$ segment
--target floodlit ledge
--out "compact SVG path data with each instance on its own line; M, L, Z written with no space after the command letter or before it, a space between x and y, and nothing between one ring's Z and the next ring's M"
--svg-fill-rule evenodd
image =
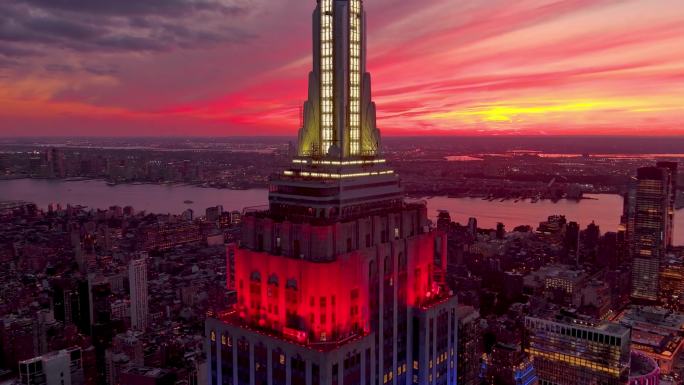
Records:
M321 160L293 159L291 163L300 164L325 165L343 165L341 166L350 165L356 165L377 164L386 163L385 159L360 160L339 161Z
M289 176L295 176L295 175L304 177L319 178L341 179L352 178L370 176L385 175L389 175L394 174L393 170L370 172L343 174L327 173L309 172L307 171L295 172L291 170L288 170L283 172L284 175Z

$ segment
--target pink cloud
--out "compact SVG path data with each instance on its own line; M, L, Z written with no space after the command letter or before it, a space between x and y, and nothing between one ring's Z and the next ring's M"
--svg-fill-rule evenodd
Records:
M394 0L366 1L369 23L369 69L373 75L374 96L379 108L379 125L385 134L438 133L478 134L489 133L575 133L640 134L650 128L666 134L683 134L684 102L684 7L678 1L616 0L482 0L409 2ZM306 95L306 80L310 65L310 14L315 1L286 0L253 11L253 17L240 26L250 38L238 43L207 45L194 49L182 47L161 52L100 53L72 51L60 57L78 69L94 64L117 70L109 74L78 73L78 84L66 80L66 75L41 70L56 57L27 57L25 66L0 68L0 89L17 90L23 85L47 79L56 86L31 100L19 100L18 92L0 92L0 134L101 134L144 133L150 135L168 133L193 135L296 134L300 106ZM27 104L44 112L9 111L7 107Z

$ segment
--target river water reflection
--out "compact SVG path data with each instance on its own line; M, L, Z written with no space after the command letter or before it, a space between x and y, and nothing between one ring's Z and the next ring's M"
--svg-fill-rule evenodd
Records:
M22 200L34 202L41 208L46 208L50 203L71 204L79 204L94 208L106 208L112 205L132 206L137 210L159 213L180 213L189 207L198 215L202 215L207 207L223 204L224 210L240 210L246 207L266 205L268 193L266 189L238 190L224 190L178 185L123 185L109 186L101 181L68 181L25 179L0 181L0 200ZM497 200L489 201L478 198L458 198L436 197L426 199L430 217L435 218L439 209L449 210L452 220L465 224L469 217L477 217L479 227L495 228L497 222L503 222L509 230L518 225L528 224L536 227L539 222L554 214L563 214L570 220L579 222L582 229L594 220L600 227L602 232L616 230L622 210L622 198L617 195L600 194L586 196L595 199L586 199L579 201L570 201L562 200L555 203L545 200L532 203L528 200L516 202L509 200L502 202ZM675 217L675 244L684 244L684 213L680 209Z

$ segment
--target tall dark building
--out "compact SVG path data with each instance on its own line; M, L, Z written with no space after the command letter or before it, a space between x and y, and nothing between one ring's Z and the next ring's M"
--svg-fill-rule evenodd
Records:
M452 221L449 212L446 210L440 210L438 214L437 223L437 227L442 230L444 231L448 231Z
M488 355L484 365L486 369L483 381L477 384L498 385L539 385L539 383L532 360L517 344L511 344L497 343L492 348L491 354Z
M598 246L600 238L600 231L599 227L593 222L588 225L586 229L580 232L580 239L581 257L580 259L582 263L589 263L594 264L599 261L596 260L597 256Z
M49 177L64 178L66 175L65 163L64 154L62 150L58 148L53 147L46 150L45 156L47 171Z
M665 234L667 247L672 247L673 243L674 223L675 206L677 195L678 173L678 162L670 162L660 161L662 162L657 162L656 167L663 169L668 171L669 196L667 218L666 234Z
M477 234L477 219L473 217L470 217L467 225L469 233L474 236L478 235Z
M288 169L270 180L269 208L247 210L242 221L242 244L234 251L237 305L205 323L211 385L288 384L453 384L456 379L456 297L445 287L446 235L428 227L426 204L405 202L398 177L379 155L380 134L375 126L375 109L370 96L370 77L365 71L365 16L361 0L319 0L314 15L314 69L309 78L309 99L305 106L305 120L299 136L298 154Z
M636 177L631 177L627 187L627 192L623 196L623 212L621 216L619 231L624 231L624 241L626 245L625 256L627 264L631 265L631 261L633 249L634 229L635 210L636 202L637 181Z
M13 316L7 316L0 320L0 367L12 370L16 370L19 361L25 360L34 357L38 352L38 330L36 326L36 320L29 318L21 318Z
M634 207L634 225L632 233L632 284L631 297L636 300L643 301L657 301L659 289L659 272L661 262L664 258L667 249L670 230L672 225L669 218L672 183L671 169L663 167L644 167L637 170L637 177Z
M89 295L89 305L91 325L91 333L95 353L98 371L98 379L101 384L105 381L105 351L110 344L113 336L117 333L116 326L111 317L111 302L112 298L111 285L105 280L92 274L88 277Z
M61 278L53 281L52 303L55 319L68 324L75 324L81 332L89 335L91 331L90 312L89 282L85 279Z
M566 264L577 265L579 262L579 250L580 228L578 223L573 221L568 223L565 227L565 233L563 241L564 251L564 261Z
M470 306L466 306L460 305L457 310L458 331L457 362L457 379L456 384L463 385L478 385L480 382L481 361L483 352L482 331L479 312Z

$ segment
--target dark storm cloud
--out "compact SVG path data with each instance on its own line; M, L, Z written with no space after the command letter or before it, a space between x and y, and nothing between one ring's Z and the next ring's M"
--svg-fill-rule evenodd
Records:
M115 67L106 65L101 65L87 64L82 67L82 71L83 70L94 75L105 76L112 76L118 74L119 70Z
M0 38L0 70L10 70L8 69L16 70L21 68L22 59L24 61L30 58L38 55L38 53L31 49L23 47L22 44L3 43ZM9 78L10 76L6 73L0 73L0 78Z
M245 12L245 8L233 1L211 0L23 0L24 3L48 9L109 16L114 15L132 16L139 15L173 15L177 16L199 11L207 11L238 15Z
M0 56L12 57L16 57L33 56L37 54L34 50L29 49L20 47L15 44L6 43L8 44L0 44Z
M55 73L69 74L83 71L94 75L103 76L112 76L118 74L118 69L115 67L106 65L90 64L75 65L59 63L50 63L43 66L44 70L48 72Z
M71 73L75 72L76 68L75 67L70 65L53 63L54 64L48 64L44 66L44 69L49 72L58 73Z
M0 57L0 70L4 69L15 68L19 66L19 62L16 60L9 58L1 56ZM4 73L0 72L0 78L9 78L9 75Z
M0 50L2 56L24 56L28 54L57 48L83 52L116 52L167 51L179 48L199 48L224 42L235 42L250 37L248 33L230 26L235 19L246 14L251 10L237 0L17 0L0 3L0 45L19 48Z

